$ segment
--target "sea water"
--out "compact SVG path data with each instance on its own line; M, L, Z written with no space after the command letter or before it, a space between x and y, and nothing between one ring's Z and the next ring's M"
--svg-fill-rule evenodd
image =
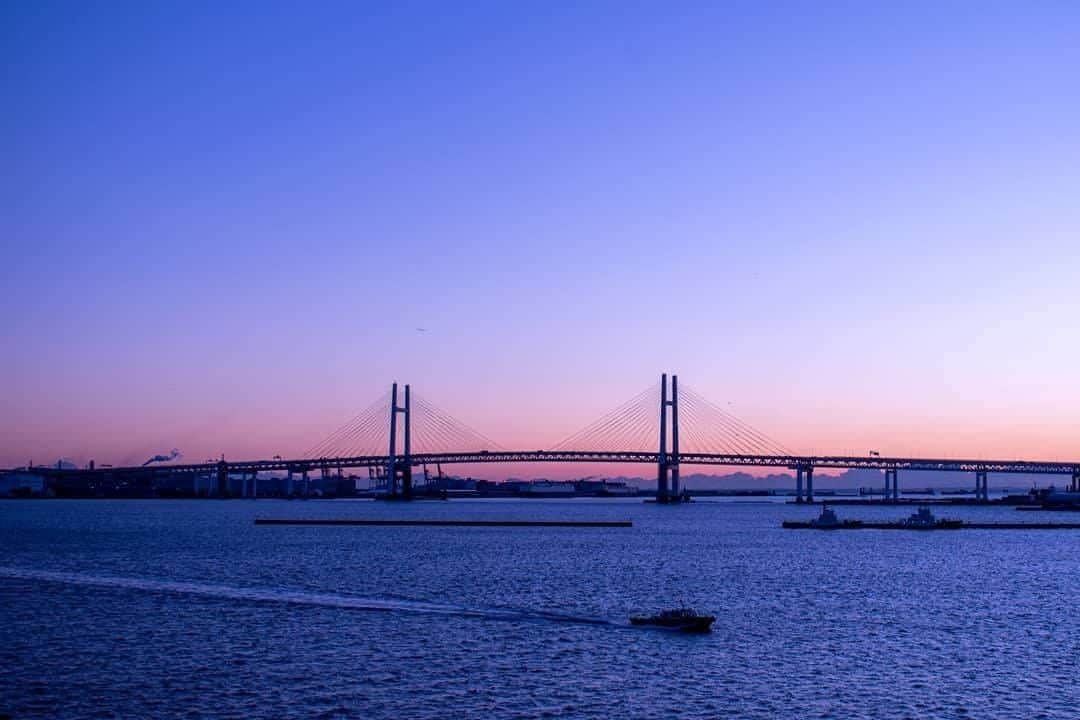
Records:
M817 509L776 502L702 501L668 508L629 498L381 503L366 501L0 501L0 713L18 717L306 717L335 718L568 717L715 718L1080 717L1077 675L1080 531L819 532L780 529L784 519L810 519ZM633 528L345 527L254 526L256 517L578 520L633 520ZM689 635L629 626L628 615L682 605L718 616L712 634ZM956 508L937 515L974 520L1017 520L1009 508ZM841 518L900 519L911 509L838 507Z

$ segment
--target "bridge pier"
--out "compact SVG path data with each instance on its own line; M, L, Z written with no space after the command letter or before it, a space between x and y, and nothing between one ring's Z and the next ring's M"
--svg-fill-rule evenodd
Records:
M290 465L287 470L286 496L291 497L294 493L294 483L293 470Z
M217 464L217 495L220 497L226 497L229 491L228 484L229 475L228 470L228 466L223 460Z
M800 504L804 502L803 493L803 477L804 473L803 468L800 466L795 468L796 476L796 503Z
M976 502L988 502L988 485L987 472L981 470L976 472Z
M887 468L885 471L885 489L884 498L887 502L890 498L894 503L899 501L898 476L898 471L894 468Z
M1074 470L1072 474L1072 483L1070 488L1072 492L1080 492L1080 470Z
M813 466L808 466L805 468L806 486L806 503L814 503L813 490Z
M309 493L309 480L308 469L304 467L301 478L303 487L302 494L304 498L308 497Z

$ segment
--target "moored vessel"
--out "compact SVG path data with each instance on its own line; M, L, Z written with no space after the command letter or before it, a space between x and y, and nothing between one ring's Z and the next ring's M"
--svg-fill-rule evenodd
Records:
M820 515L816 518L809 521L785 521L781 524L784 528L795 529L852 529L862 527L862 521L856 520L840 520L832 509L823 503Z
M848 520L840 521L833 510L823 506L820 516L809 521L783 521L782 527L789 529L891 529L914 530L955 529L966 527L975 527L975 525L954 519L937 519L927 506L922 506L908 518L892 522L866 522L859 520Z
M931 529L953 529L960 528L963 524L961 520L947 519L937 519L927 506L920 506L916 512L901 522L904 527L910 529L926 530Z

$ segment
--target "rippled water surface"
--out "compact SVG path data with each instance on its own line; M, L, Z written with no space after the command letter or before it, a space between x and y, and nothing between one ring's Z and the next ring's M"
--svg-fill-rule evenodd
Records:
M678 508L624 500L450 501L396 505L343 501L14 501L0 503L0 715L59 717L312 717L333 718L552 717L1078 717L1076 604L1080 594L1080 531L824 532L781 530L781 520L813 516L814 510L776 503L700 502ZM633 528L255 527L255 516L633 520ZM687 636L627 626L629 614L686 603L719 616L711 635ZM959 508L944 514L975 520L1017 520L1010 509ZM840 508L841 516L898 519L904 509Z

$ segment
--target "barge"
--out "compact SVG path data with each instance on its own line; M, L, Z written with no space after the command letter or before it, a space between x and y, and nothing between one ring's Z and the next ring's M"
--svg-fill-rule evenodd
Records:
M893 522L868 522L857 520L839 520L834 511L824 506L820 516L809 521L783 521L782 527L788 529L809 529L830 530L853 529L916 530L996 529L1023 530L1044 530L1051 529L1080 530L1080 523L1012 522L966 522L954 519L937 519L929 509L924 506L904 520Z

